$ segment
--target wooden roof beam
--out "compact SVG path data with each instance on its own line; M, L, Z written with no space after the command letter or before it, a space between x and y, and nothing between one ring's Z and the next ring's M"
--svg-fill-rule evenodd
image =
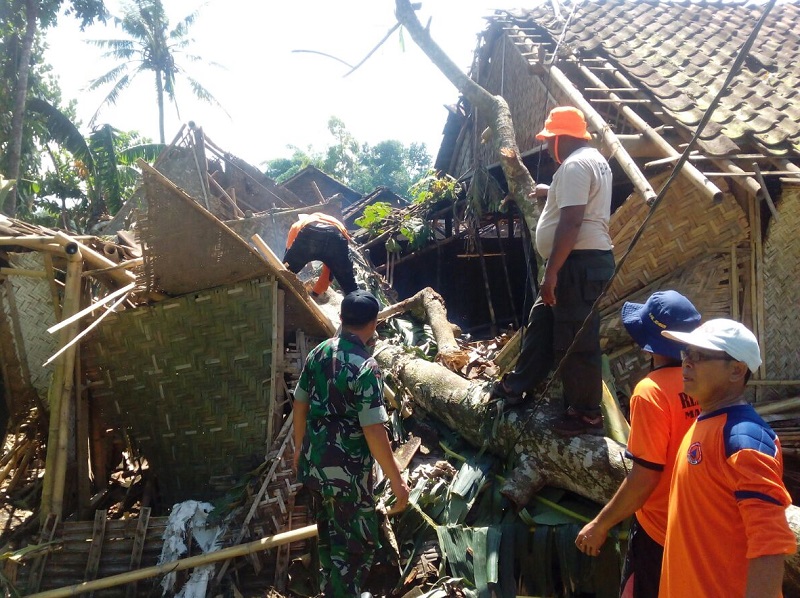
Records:
M620 103L619 110L633 126L648 138L660 150L662 157L680 156L680 152L676 150L641 117L630 107ZM714 201L720 201L723 197L720 189L710 181L690 163L686 162L681 169L690 182L706 196ZM589 68L583 65L579 65L580 70L595 87L608 87ZM608 91L609 97L613 99L622 100L615 93ZM612 66L605 63L608 67Z
M646 178L610 127L603 118L582 95L563 72L557 66L553 65L547 68L552 82L583 112L587 120L600 134L602 141L611 149L611 155L615 158L631 181L636 189L648 204L655 200L657 195Z

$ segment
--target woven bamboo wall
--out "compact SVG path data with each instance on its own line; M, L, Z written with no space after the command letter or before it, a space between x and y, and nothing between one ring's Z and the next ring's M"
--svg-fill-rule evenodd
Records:
M91 382L92 400L101 406L106 420L126 426L157 476L162 497L171 503L191 498L212 499L211 479L229 475L231 482L263 460L267 444L268 417L272 412L270 395L273 378L272 333L278 316L274 306L278 283L270 277L199 292L162 302L152 307L129 310L107 317L85 344L86 370Z
M770 380L800 380L800 320L796 311L800 305L800 212L800 184L784 183L783 191L777 206L779 217L770 221L764 249L764 306L766 330L764 340L766 375ZM800 391L800 387L780 387L772 390L783 396L796 396Z
M140 235L143 245L144 267L148 287L177 295L237 282L266 274L268 270L264 262L252 248L237 235L170 181L150 168L143 176L148 208L146 214L140 218Z
M732 245L747 245L749 226L745 215L731 194L725 193L722 201L716 204L705 198L684 178L679 177L674 181L609 290L601 309L607 308L650 284L680 269L692 261L705 256L730 252ZM650 207L633 195L613 214L610 225L615 257L618 261L628 248L632 238L647 215ZM656 192L661 189L668 175L664 174L649 179Z
M56 323L50 286L46 279L23 276L9 276L0 286L0 308L3 320L2 329L3 337L0 341L0 357L4 365L4 377L13 401L12 410L16 413L22 413L34 406L31 393L35 392L42 401L46 402L54 365L43 367L43 363L58 350L57 335L48 334L47 328ZM12 268L33 271L45 271L44 257L38 252L8 254Z

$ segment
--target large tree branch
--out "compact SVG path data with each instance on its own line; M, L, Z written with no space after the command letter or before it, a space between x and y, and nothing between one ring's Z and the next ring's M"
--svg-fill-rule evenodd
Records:
M509 188L509 197L517 203L531 233L531 237L535 239L535 227L541 212L533 196L535 182L522 162L517 144L512 118L506 101L500 96L494 96L463 73L456 65L432 39L427 29L423 28L408 0L396 0L396 18L406 29L417 44L433 63L453 84L475 108L485 112L493 133L492 138L500 158L500 163Z

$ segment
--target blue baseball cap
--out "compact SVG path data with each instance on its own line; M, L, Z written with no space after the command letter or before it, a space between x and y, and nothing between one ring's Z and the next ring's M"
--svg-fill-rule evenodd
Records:
M680 293L672 290L655 292L644 304L627 302L623 305L621 313L622 322L630 335L641 348L649 352L680 360L680 352L685 346L661 335L662 331L690 332L698 327L701 316L692 303Z

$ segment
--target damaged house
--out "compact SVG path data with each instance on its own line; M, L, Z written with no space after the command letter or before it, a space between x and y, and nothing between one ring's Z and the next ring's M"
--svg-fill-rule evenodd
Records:
M41 485L39 548L4 564L4 576L27 595L128 574L109 586L89 586L114 595L150 595L156 570L168 517L150 514L154 495L166 504L192 500L231 501L239 513L220 538L227 548L294 530L298 540L259 558L257 547L220 559L210 577L233 572L239 592L287 587L291 560L306 553L307 523L303 509L294 503L287 393L307 351L334 331L335 302L318 306L280 262L287 230L299 213L318 211L352 219L378 193L358 198L322 172L306 169L282 186L217 147L196 126L182 131L152 167L142 164L143 184L128 205L105 228L109 236L84 238L4 220L0 287L3 381L19 444L2 457L0 476L42 468L42 443L51 447ZM648 367L624 331L618 316L622 301L641 301L656 289L673 288L690 297L706 319L721 316L741 320L757 334L765 361L751 385L753 399L781 436L788 458L799 451L797 395L800 385L799 321L792 308L800 302L800 115L797 111L800 10L795 2L777 3L708 122L703 118L760 13L746 3L602 1L587 3L544 3L534 9L495 13L483 32L470 75L478 84L508 101L523 162L537 182L548 183L556 167L533 139L552 106L575 105L585 113L596 145L610 158L615 177L612 229L616 260L623 265L600 305L604 348L610 367L607 383L623 401ZM431 483L441 494L421 492L420 505L395 522L399 537L410 529L413 558L401 563L403 579L437 577L436 559L444 559L451 578L467 578L480 596L538 591L563 595L596 589L597 580L536 586L502 555L527 555L519 544L538 542L563 549L571 532L552 533L541 519L524 520L520 541L509 550L502 529L531 503L543 504L542 487L560 488L597 503L606 502L624 474L623 446L612 439L558 440L546 430L552 414L545 406L530 414L502 414L488 401L485 380L463 376L463 347L433 324L439 364L391 345L376 354L397 392L398 413L409 405L438 420L475 447L516 465L502 494L513 502L483 502L487 524L464 523L494 470L478 459ZM521 212L500 204L507 190L497 153L480 139L490 122L464 98L450 109L436 166L460 186L455 199L413 214L433 231L433 242L414 247L398 229L361 238L372 265L404 299L432 286L444 298L451 321L483 337L522 320L535 292L535 263ZM494 359L493 376L513 366L517 344L512 339ZM795 556L787 566L787 589L800 588L800 563ZM360 282L387 299L387 283L372 274ZM195 557L200 543L188 541L188 551L172 558ZM672 171L690 142L688 160L676 174ZM797 531L800 517L792 506L789 517ZM798 466L787 458L787 482ZM228 492L238 483L244 487L235 499ZM502 565L481 566L499 554ZM400 211L415 209L389 197ZM50 417L26 418L33 411Z

